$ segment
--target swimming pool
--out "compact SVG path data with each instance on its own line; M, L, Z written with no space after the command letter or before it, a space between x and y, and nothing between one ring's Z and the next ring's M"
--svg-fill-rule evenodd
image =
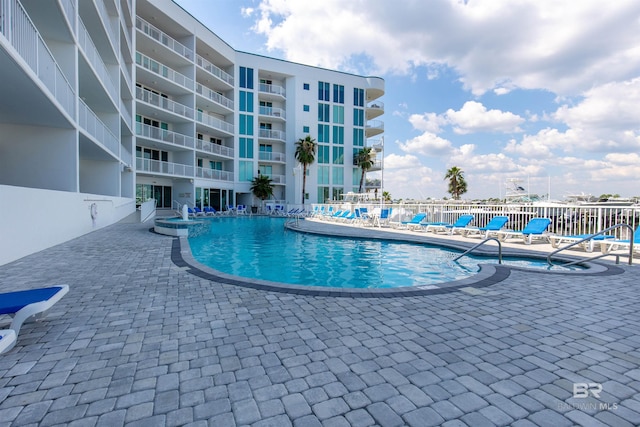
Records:
M460 252L436 246L375 240L329 237L291 231L284 228L284 218L261 217L208 218L211 223L208 233L189 238L192 255L198 262L224 273L250 279L258 279L289 284L334 288L371 289L427 286L468 277L478 272L480 263L497 263L497 258L467 256L457 261L452 261ZM514 266L533 268L557 269L560 267L550 267L542 260L504 257L504 264Z

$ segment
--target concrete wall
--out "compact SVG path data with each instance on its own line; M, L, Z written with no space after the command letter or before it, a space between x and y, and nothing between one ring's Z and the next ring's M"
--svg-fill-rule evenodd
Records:
M135 199L59 191L0 185L0 266L39 251L64 242L112 224L135 212ZM94 220L91 214L91 206L95 202L97 213Z

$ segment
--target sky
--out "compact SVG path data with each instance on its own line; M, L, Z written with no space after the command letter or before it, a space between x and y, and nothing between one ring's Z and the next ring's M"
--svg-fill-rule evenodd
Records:
M558 201L571 194L617 194L623 197L640 196L640 1L632 0L186 0L175 1L235 49L309 65L385 79L384 115L376 119L385 123L383 188L395 199L449 198L445 173L453 166L462 169L469 188L463 199L503 198L509 182L516 180L530 192Z

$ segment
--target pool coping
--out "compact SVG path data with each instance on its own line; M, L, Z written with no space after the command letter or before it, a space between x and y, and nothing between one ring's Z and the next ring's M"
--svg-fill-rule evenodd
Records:
M440 294L461 291L473 293L473 289L481 289L501 282L509 277L512 271L520 271L544 275L597 276L608 276L624 273L623 269L615 266L591 261L582 263L589 268L582 270L566 271L552 271L494 264L479 264L480 271L472 276L453 281L421 286L371 289L355 288L330 288L315 286L296 285L257 279L250 279L221 272L198 262L193 256L187 237L181 236L173 238L171 254L171 260L177 266L183 268L189 273L206 280L248 288L296 295L365 298L405 297ZM370 233L362 233L358 235L339 233L332 234L330 230L300 230L292 224L287 224L286 228L296 232L357 239L371 239L434 245L465 251L475 244L433 237L415 236L420 238L413 239L410 235L385 233L384 237ZM503 256L522 256L545 259L548 254L536 251L503 248ZM497 251L488 249L477 253L485 256L495 256ZM581 260L577 257L568 256L560 258L569 261Z

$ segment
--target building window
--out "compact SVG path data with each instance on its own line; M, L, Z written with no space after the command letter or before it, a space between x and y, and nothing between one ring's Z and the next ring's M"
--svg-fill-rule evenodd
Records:
M239 133L242 135L253 135L253 117L252 115L240 114L239 117Z
M344 107L342 106L333 106L333 123L340 124L344 124Z
M317 203L325 203L328 199L329 201L329 187L318 187L318 196Z
M329 137L330 139L329 129L329 125L318 124L318 135L317 142L322 143L320 142L328 143L330 142Z
M309 126L303 126L303 133L308 134L309 134L310 130Z
M353 146L358 147L363 147L364 145L364 130L362 129L353 129Z
M272 166L270 165L260 165L258 166L259 174L261 175L270 177L274 176L272 174Z
M247 112L253 112L254 110L253 103L254 105L253 99L254 101L253 92L241 91L239 93L239 107L240 111Z
M330 115L329 117L330 109L330 105L328 104L318 103L318 121L321 122L329 122L330 120Z
M319 82L318 91L318 100L322 101L326 101L329 102L330 100L330 84L326 82Z
M244 182L249 181L249 182L253 180L253 162L247 161L239 161L239 180Z
M334 144L338 144L343 145L344 143L344 127L340 126L333 126L333 137L332 141Z
M340 147L334 146L333 149L333 164L344 164L344 147Z
M354 108L353 115L354 113L354 126L364 126L364 109Z
M254 88L253 77L253 72L254 70L252 68L240 67L240 87L243 88L252 89Z
M360 168L354 168L352 171L352 185L356 187L354 191L357 192L360 183L362 172ZM355 150L354 152L354 157L355 155Z
M328 186L330 178L329 174L330 172L330 167L328 166L318 166L317 168L318 178L318 182L316 182L320 185L324 184Z
M303 111L308 112L310 111L310 106L308 105L303 105Z
M319 144L317 147L317 162L320 164L326 164L330 163L329 152L329 145L323 145Z
M364 107L364 89L354 88L354 106Z
M243 137L239 138L239 157L242 158L253 158L253 150L254 140L251 138L241 138Z
M333 199L336 200L343 200L344 189L339 187L336 187L332 189L333 195Z
M333 102L336 103L344 104L344 86L342 85L338 85L334 84L333 87Z
M310 86L309 83L303 83L303 90L310 90Z

